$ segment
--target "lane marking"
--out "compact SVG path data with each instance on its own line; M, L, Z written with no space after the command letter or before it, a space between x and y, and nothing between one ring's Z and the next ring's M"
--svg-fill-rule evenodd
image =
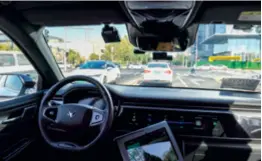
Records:
M200 85L196 80L192 79L190 81L194 84L198 86L200 86Z
M143 77L139 77L133 80L122 83L120 84L127 85L138 85L138 83L142 78Z
M188 86L180 77L179 75L178 77L177 77L182 84L186 87L188 87Z

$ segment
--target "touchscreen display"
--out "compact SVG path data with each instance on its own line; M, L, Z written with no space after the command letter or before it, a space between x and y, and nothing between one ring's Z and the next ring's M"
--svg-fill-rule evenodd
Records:
M173 148L169 138L166 132L165 128L151 132L153 133L147 134L132 140L125 143L125 146L127 150L129 158L130 161L175 161L179 160Z

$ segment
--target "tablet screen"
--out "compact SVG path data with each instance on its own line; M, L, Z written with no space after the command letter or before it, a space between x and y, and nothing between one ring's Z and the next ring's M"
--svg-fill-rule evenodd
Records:
M162 129L157 130L142 136L126 142L125 144L126 150L127 148L128 156L130 161L177 161L178 157L173 148L171 142L165 129L166 128L162 128Z

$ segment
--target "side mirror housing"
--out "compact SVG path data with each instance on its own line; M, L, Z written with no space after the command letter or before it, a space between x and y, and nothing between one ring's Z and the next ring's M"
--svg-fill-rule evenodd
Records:
M15 97L23 95L27 93L28 91L28 89L34 89L35 84L36 84L30 76L31 75L23 74L16 74L12 73L10 74L0 74L0 98L3 97L7 97L7 98L11 97Z
M35 85L36 84L33 80L29 75L20 74L20 76L23 82L24 88L33 88Z

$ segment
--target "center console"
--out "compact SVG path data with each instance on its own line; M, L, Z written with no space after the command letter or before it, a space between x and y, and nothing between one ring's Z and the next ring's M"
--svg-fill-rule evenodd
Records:
M117 135L122 135L138 129L146 127L164 120L167 122L174 135L181 150L184 160L190 161L207 160L217 161L221 160L256 161L260 161L261 137L260 133L261 123L260 113L254 112L250 109L249 111L245 110L211 110L213 109L206 110L183 108L147 107L149 106L134 106L124 105L122 108L115 126Z
M249 114L245 111L240 111L236 112L228 111L206 110L181 109L177 108L172 109L170 108L160 108L142 107L124 106L123 110L119 118L122 121L117 121L116 129L120 132L127 132L141 128L164 120L167 121L171 129L175 131L176 135L187 135L209 137L234 138L261 138L260 132L261 122L259 115L252 113Z

